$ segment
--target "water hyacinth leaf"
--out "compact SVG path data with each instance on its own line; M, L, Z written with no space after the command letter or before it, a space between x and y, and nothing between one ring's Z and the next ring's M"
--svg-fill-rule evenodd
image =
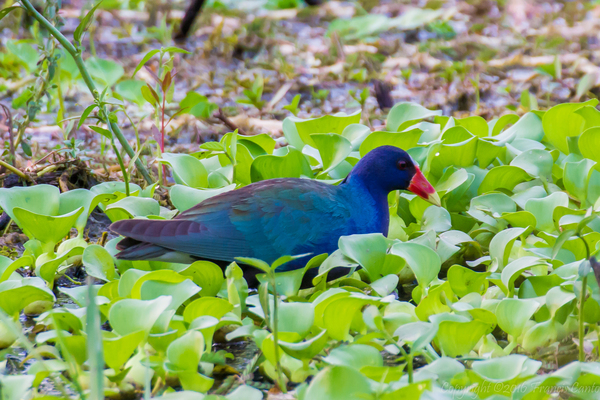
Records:
M501 273L501 279L503 284L508 290L507 296L511 297L514 293L514 284L517 278L526 270L540 266L548 266L548 264L537 257L531 256L527 256L516 259L505 266Z
M329 172L346 159L352 150L352 145L349 140L338 134L330 133L319 133L310 135L320 153L323 164L323 172Z
M61 194L59 200L60 201L58 214L66 214L75 211L80 207L84 207L84 211L80 215L77 220L75 226L82 236L89 214L101 203L106 203L117 198L117 196L113 194L97 194L85 189L75 189Z
M171 300L171 296L162 296L152 300L123 299L116 302L110 309L108 318L112 328L119 335L124 336L135 332L142 331L147 334L163 312L169 307Z
M149 281L159 281L167 283L180 283L188 279L187 277L181 275L175 271L169 270L164 269L164 270L153 271L142 275L136 280L131 289L129 296L134 299L141 299L141 295L142 289L143 284Z
M577 298L573 292L569 292L559 286L551 288L546 295L546 304L551 317L558 323L563 324L575 306Z
M463 356L469 353L485 333L486 335L490 325L482 321L476 320L465 322L445 320L439 323L439 325L436 337L436 342L442 350L444 355L451 357Z
M393 333L393 337L397 337L399 341L411 344L411 352L417 352L430 343L435 337L438 331L439 326L440 325L428 322L419 321L413 322L402 325Z
M82 261L85 267L87 274L103 281L110 281L116 279L117 275L112 257L102 246L96 245L90 245L83 251Z
M514 338L516 338L520 336L525 328L527 323L538 309L539 309L540 305L537 301L525 299L521 299L505 298L500 301L495 312L499 327Z
M523 355L518 355L514 354L489 360L477 361L473 362L472 369L473 373L484 379L486 381L494 383L507 383L519 377L526 377L534 375L543 364L539 361L532 360Z
M568 207L569 200L567 194L563 192L556 192L544 198L538 199L535 198L529 199L525 205L525 210L531 213L535 216L537 225L536 228L541 231L550 232L555 230L553 217L553 213L556 208L560 206L564 207Z
M284 155L265 155L257 157L252 163L250 167L251 182L255 182L268 179L281 178L299 178L303 176L312 177L313 173L309 163L305 155L300 151L292 147L287 147L287 153Z
M524 333L522 345L525 350L529 352L532 352L539 348L546 347L557 340L558 334L558 322L551 318L551 319L542 322L535 325Z
M478 194L483 194L493 190L504 189L512 191L516 185L522 182L532 180L531 176L526 171L519 167L507 165L495 167L486 174L478 189Z
M563 181L565 188L569 193L580 201L585 203L587 198L588 186L596 162L588 159L584 159L578 162L569 162L565 163L563 175Z
M55 302L55 297L51 290L45 287L35 286L35 282L33 279L40 279L38 278L27 278L20 282L8 281L0 283L0 308L7 314L12 317L17 315L19 313L28 305L37 301Z
M600 168L599 167L600 161L600 127L595 127L587 129L583 132L579 138L578 142L578 146L583 157L592 160L596 162L596 169Z
M2 400L20 400L28 397L28 393L32 391L32 385L36 375L2 375L0 378L0 384L2 387Z
M535 178L543 176L548 180L551 176L554 161L549 151L543 150L535 149L526 151L520 154L511 161L510 165L519 167Z
M83 211L83 206L68 214L57 216L51 216L39 214L24 209L19 207L15 207L13 212L17 221L21 221L23 231L31 238L39 239L44 244L55 244L67 235Z
M124 336L109 338L103 338L103 345L104 359L107 365L116 371L120 369L131 356L141 342L145 339L146 335L145 331L137 331Z
M180 275L190 277L197 286L201 288L199 295L209 297L216 296L225 281L222 269L217 265L209 261L198 260L185 269L179 272Z
M27 187L0 188L0 208L1 208L22 228L20 220L16 218L13 209L17 207L40 214L53 216L58 214L60 201L60 192L58 188L50 185L43 184Z
M297 333L299 337L304 338L309 333L314 321L314 307L312 303L282 302L279 306L279 312L277 321L279 332L292 332Z
M553 107L545 113L542 119L543 128L547 139L551 144L565 154L570 154L567 138L580 135L585 121L580 114L576 113L577 110L585 106L595 106L599 103L597 99L593 99L583 103L570 103L560 104Z
M371 281L375 281L380 278L389 274L398 273L403 266L402 262L395 257L388 255L387 251L391 241L381 234L377 233L371 234L344 236L339 239L338 245L341 252L345 257L358 263L363 267L370 277ZM323 268L327 267L328 259L320 266ZM341 263L337 265L345 265Z
M436 111L428 109L418 104L409 102L396 103L389 112L386 122L386 129L392 132L398 132L403 130L420 120L431 117L443 115L441 110Z
M361 124L351 124L346 127L343 131L341 135L351 142L353 151L357 151L360 147L365 138L371 134L371 130L368 126Z
M323 312L323 317L324 328L327 329L328 335L332 338L338 340L352 340L349 331L355 315L361 308L367 304L372 304L374 301L358 297L341 297L333 300L326 306Z
M322 351L326 345L329 338L326 330L322 330L320 333L304 341L296 343L285 342L280 340L279 343L282 349L289 355L297 359L311 359Z
M36 267L35 271L36 275L40 277L47 282L49 287L53 286L55 275L61 265L62 264L71 257L78 256L83 254L84 248L80 247L75 247L71 249L60 254L55 257L48 260L44 262L39 262L45 260L40 256L36 261Z
M400 242L394 244L391 249L391 253L403 258L414 273L419 285L426 288L437 276L441 268L441 260L437 253L429 247L421 244L413 243L407 243Z
M304 393L303 400L362 400L371 393L371 388L368 379L362 374L354 368L343 366L329 366L320 371L314 378Z
M488 280L486 279L490 273L484 272L476 272L460 265L454 265L448 270L447 279L454 293L459 297L463 297L470 293L484 293L488 286Z
M509 256L514 242L518 237L526 232L526 228L510 228L500 232L494 236L490 243L489 248L490 256L493 260L495 259L501 269L508 263Z
M417 143L423 132L421 129L416 128L400 132L393 132L377 131L370 134L364 139L359 149L361 157L363 157L369 152L375 148L385 145L388 145L400 148L406 150L416 147Z
M105 208L105 212L111 221L115 222L119 220L140 217L145 217L153 215L155 216L160 215L160 206L158 202L152 198L137 197L129 196L109 205Z
M22 276L15 272L17 269L33 265L34 261L33 257L29 256L23 256L14 261L7 257L0 255L0 283L10 279L14 277L15 278L20 279Z
M234 184L228 185L224 187L215 189L197 189L183 185L175 184L170 191L170 198L174 206L181 212L185 211L195 206L203 201L216 195L230 191L234 189L236 185Z
M446 231L451 229L452 225L451 218L449 212L445 209L441 207L428 207L423 214L421 221L421 230L425 231L429 230L433 230L437 233Z
M489 132L488 124L483 117L479 116L469 116L471 117L461 118L455 119L457 125L465 128L472 134L478 137L484 137L488 136Z
M208 172L202 163L196 158L188 154L183 154L163 153L162 158L158 160L160 163L168 165L172 168L174 178L176 183L185 185L194 188L208 188Z
M334 365L350 367L359 370L364 367L379 367L383 366L383 358L380 352L375 347L363 344L352 344L354 345L341 346L331 351L327 356L323 358L323 361L331 365Z
M233 305L228 301L220 298L210 297L203 297L195 300L186 306L183 315L185 322L190 322L199 317L205 315L209 315L214 317L220 319L227 313L233 310Z
M167 349L167 358L171 368L175 370L191 370L196 371L200 362L201 356L205 349L205 343L202 334L197 331L191 330L172 342Z
M318 148L310 135L316 133L333 133L341 135L343 131L348 125L360 123L361 113L359 109L358 111L352 114L339 113L334 115L326 115L312 119L303 119L293 116L287 117L283 123L283 131L288 142L298 150L302 149L305 145L309 145L315 148Z

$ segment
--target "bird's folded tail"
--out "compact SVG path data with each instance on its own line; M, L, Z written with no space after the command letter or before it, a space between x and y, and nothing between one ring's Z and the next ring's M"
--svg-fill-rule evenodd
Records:
M121 251L115 256L119 259L128 260L157 260L178 262L182 257L180 253L169 247L165 240L172 237L187 231L191 222L187 221L143 220L137 219L135 220L122 220L114 223L109 227L112 231L125 237L117 245L117 249ZM184 256L186 260L190 258L189 256Z

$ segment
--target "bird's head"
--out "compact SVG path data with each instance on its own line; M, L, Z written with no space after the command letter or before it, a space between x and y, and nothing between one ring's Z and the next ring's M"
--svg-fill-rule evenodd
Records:
M357 164L350 175L358 177L362 182L372 188L382 190L388 193L395 190L408 190L431 203L440 206L440 200L435 190L422 173L419 168L407 152L399 148L391 146L380 146L367 153Z

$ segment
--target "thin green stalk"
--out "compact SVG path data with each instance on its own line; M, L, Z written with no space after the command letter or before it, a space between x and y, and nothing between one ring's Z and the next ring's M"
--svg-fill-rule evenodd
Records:
M286 385L283 379L283 374L279 356L278 327L278 303L279 301L277 293L276 286L275 272L272 269L269 275L274 294L274 303L272 317L272 326L274 345L274 349L275 357L277 361L276 366L278 382L280 389L283 393L287 393Z
M0 166L1 166L12 172L17 175L24 180L29 181L31 181L30 177L15 167L11 165L0 159Z
M109 124L108 127L111 132L111 142L113 149L115 153L121 170L123 175L123 179L125 184L126 196L128 197L130 196L130 192L129 177L120 153L118 149L114 140L114 132L112 128L112 124ZM132 157L133 158L136 156Z
M584 339L585 334L584 317L583 319L584 306L587 293L587 284L588 274L582 277L582 286L580 299L579 306L579 328L578 332L579 344L579 362L585 362ZM590 250L588 245L584 238L578 233L579 238L583 241L586 251L586 261L589 262L590 256Z
M75 48L71 42L59 31L41 14L34 8L29 0L19 0L24 8L43 26L49 31L73 58L77 66L86 85L96 101L100 101L100 96L81 56L81 52ZM124 136L117 123L113 122L109 122L111 129L128 155L133 158L135 153ZM138 159L135 164L138 169L144 178L149 184L153 183L153 180L148 172L142 162ZM108 115L105 106L101 106L101 115Z
M413 361L414 355L408 351L408 353L404 350L403 346L399 345L387 331L383 330L382 332L388 341L389 341L395 345L401 353L404 359L406 360L407 364L408 382L409 384L413 383L414 378L413 377Z

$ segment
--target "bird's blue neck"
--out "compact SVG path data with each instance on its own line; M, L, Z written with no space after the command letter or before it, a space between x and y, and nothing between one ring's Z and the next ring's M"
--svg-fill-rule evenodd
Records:
M378 231L387 236L389 225L389 214L388 195L389 191L382 187L381 183L371 177L367 174L355 174L354 170L347 178L344 183L350 190L355 200L363 206L369 203L373 205L376 215L374 216L377 221L379 226Z

